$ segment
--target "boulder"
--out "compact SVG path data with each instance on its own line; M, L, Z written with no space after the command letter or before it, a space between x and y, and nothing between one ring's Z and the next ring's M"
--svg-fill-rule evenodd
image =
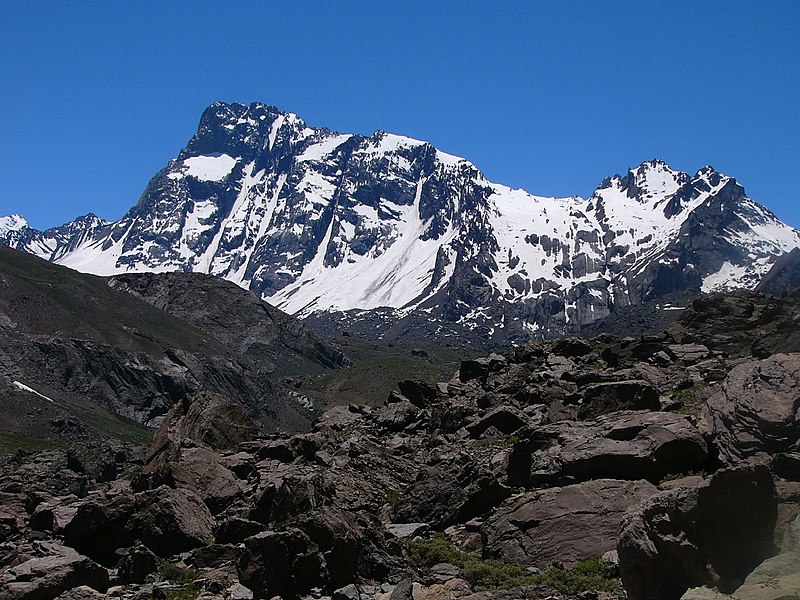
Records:
M420 380L405 380L398 382L398 387L402 395L408 399L411 403L420 408L425 408L437 399L438 391L434 385Z
M661 412L637 412L627 411L605 415L592 422L562 422L527 432L514 446L509 459L508 475L510 484L526 487L569 484L595 478L626 479L646 479L655 483L670 474L680 474L701 468L709 460L706 442L687 416Z
M288 528L279 532L268 531L260 533L246 540L244 551L237 567L239 580L242 584L253 591L255 598L271 598L275 596L293 598L315 587L323 587L327 581L327 567L317 548L306 534L294 528Z
M504 434L510 434L525 426L527 420L525 414L509 406L502 406L490 411L465 426L471 437L478 438L488 429L492 427Z
M148 575L157 571L161 562L159 558L150 550L146 546L139 545L131 548L123 555L118 564L118 577L120 582L124 584L133 583L144 583Z
M719 451L720 460L727 465L733 465L746 458L762 454L773 455L791 450L800 441L800 354L778 354L763 360L751 360L735 367L731 371L718 392L711 397L703 409L701 427L706 434L712 437Z
M687 480L687 487L678 487L661 492L630 512L624 519L617 545L621 576L630 600L664 600L677 599L690 588L709 585L727 594L739 586L750 571L773 552L773 532L777 515L774 485L770 471L763 465L745 465L734 469L725 469L704 480Z
M581 419L592 419L607 413L622 410L641 410L656 411L660 410L659 391L646 381L638 380L606 382L589 385L583 389L581 405L577 415Z
M158 555L165 557L203 545L213 540L212 528L213 518L205 505L197 495L187 490L162 487L134 495L122 494L115 496L95 495L79 503L75 515L63 530L66 543L103 564L113 566L115 549L133 546L138 539Z
M510 495L511 490L497 480L496 476L467 457L462 457L460 465L458 460L443 466L427 467L420 471L415 482L404 491L392 507L391 516L393 523L428 523L435 529L440 529L457 522L463 522L480 515L498 505Z
M544 568L554 561L570 564L592 556L598 556L615 547L621 521L627 509L655 495L659 491L647 481L623 481L607 479L598 479L578 484L526 493L498 508L482 529L485 555L508 561Z
M67 547L50 544L47 549L50 555L30 559L19 564L0 571L0 600L49 600L70 589L85 585L104 593L108 587L109 579L107 571L89 558L78 553Z
M136 495L136 510L126 525L127 530L132 538L137 539L160 556L166 557L204 545L213 541L213 518L205 505L197 495L187 490L170 488L163 486L157 489L141 493Z

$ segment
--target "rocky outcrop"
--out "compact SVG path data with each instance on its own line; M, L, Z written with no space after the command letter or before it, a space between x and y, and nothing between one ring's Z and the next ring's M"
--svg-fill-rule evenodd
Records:
M755 465L722 470L707 479L695 479L653 496L640 507L632 509L623 521L617 547L622 579L631 600L669 600L679 598L688 588L711 584L726 593L735 590L759 562L774 552L773 533L777 512L772 475L764 465Z

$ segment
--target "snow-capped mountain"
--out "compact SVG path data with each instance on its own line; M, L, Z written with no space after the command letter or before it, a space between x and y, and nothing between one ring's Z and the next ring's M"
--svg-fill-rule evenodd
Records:
M216 275L253 290L279 308L299 316L337 315L345 310L352 319L380 315L383 327L409 317L447 329L457 326L512 340L526 335L572 331L609 314L615 307L635 304L682 289L717 291L755 287L779 256L800 245L800 234L748 197L736 180L707 167L690 176L655 160L603 181L590 198L545 198L489 182L473 164L420 141L379 131L368 137L309 127L299 116L270 106L215 103L203 113L199 128L184 150L152 179L137 204L118 222L105 222L91 214L43 233L30 228L17 216L0 221L2 242L80 271L108 275L132 271L197 271Z

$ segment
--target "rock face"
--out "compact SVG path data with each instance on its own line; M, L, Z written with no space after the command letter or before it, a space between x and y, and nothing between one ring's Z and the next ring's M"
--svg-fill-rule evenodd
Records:
M197 132L175 159L153 177L137 204L119 222L106 223L91 215L42 233L13 218L0 233L4 243L63 264L103 275L151 271L196 271L219 276L249 289L292 315L315 315L316 323L339 327L343 312L350 316L350 330L398 336L422 329L442 335L486 335L496 343L523 340L533 333L575 331L619 308L684 289L714 291L754 287L779 256L800 245L799 234L749 198L737 181L707 166L691 176L654 159L603 181L590 198L544 198L492 183L470 162L444 153L427 143L379 131L368 137L309 127L299 116L262 104L241 105L216 102L203 112Z
M796 249L778 258L770 270L762 279L756 289L757 292L768 294L779 297L787 294L800 287L800 249Z
M667 600L680 597L688 588L709 584L726 592L734 591L756 565L774 551L772 538L777 512L772 476L765 466L744 466L720 471L708 479L659 493L631 512L624 519L617 547L622 578L630 600Z
M482 532L485 539L485 551L491 556L513 562L545 568L555 561L571 564L591 556L598 556L615 547L622 518L626 510L658 493L656 487L645 481L625 481L598 479L579 484L527 493L510 503L501 507L485 525Z

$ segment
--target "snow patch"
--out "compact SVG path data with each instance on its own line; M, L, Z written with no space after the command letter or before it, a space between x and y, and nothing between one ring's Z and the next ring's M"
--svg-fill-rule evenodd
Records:
M54 400L47 396L20 382L16 380L12 382L13 387L19 390L24 392L31 393L52 403L54 403Z
M187 168L187 173L196 178L203 181L219 181L228 176L236 164L238 160L226 154L212 154L188 158L183 161L183 165Z

